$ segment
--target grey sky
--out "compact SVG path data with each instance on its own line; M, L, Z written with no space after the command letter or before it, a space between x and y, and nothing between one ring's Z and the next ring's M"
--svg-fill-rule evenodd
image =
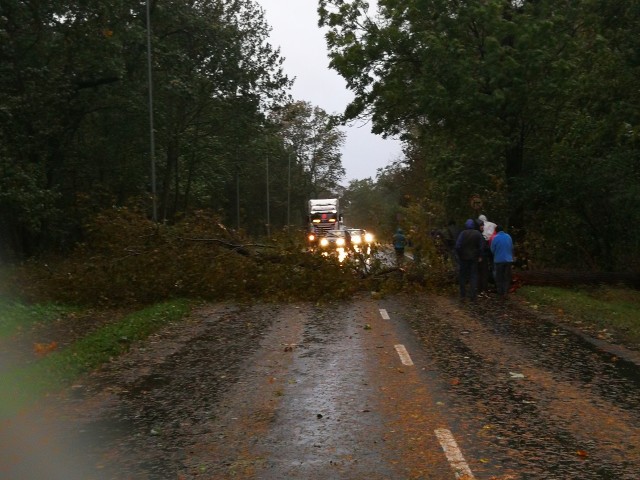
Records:
M284 69L288 76L297 78L291 93L296 100L309 101L312 105L320 107L329 113L341 113L353 96L346 88L344 80L334 71L328 68L329 63L323 31L317 26L317 0L255 0L264 8L267 21L272 28L270 43L281 49L281 54L285 58ZM401 143L393 139L384 139L371 133L369 123L359 122L352 126L345 127L346 141L342 150L343 164L346 170L346 181L370 177L375 178L377 169L383 167L401 156Z

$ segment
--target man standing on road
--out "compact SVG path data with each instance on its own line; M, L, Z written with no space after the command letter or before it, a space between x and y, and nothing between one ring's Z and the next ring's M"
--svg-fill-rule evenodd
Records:
M402 265L404 256L404 252L407 242L406 238L402 229L399 227L393 237L393 243L396 256L397 265L400 266Z
M476 300L477 293L478 271L478 262L482 261L481 251L484 240L480 231L476 227L476 222L472 219L468 219L465 223L465 229L458 236L455 247L457 252L460 264L459 280L460 292L460 300L466 299L466 285L469 281L470 289L469 293L472 301Z
M499 224L495 229L498 232L493 239L490 247L493 254L494 273L497 293L501 299L506 299L511 283L511 269L513 261L513 244L512 239L503 229Z

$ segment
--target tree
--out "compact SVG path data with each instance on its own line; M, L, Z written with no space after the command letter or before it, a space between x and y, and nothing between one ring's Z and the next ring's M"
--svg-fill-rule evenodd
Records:
M285 143L292 151L298 171L297 176L302 182L302 191L307 198L319 198L336 191L345 172L341 162L341 156L340 149L344 143L345 134L337 129L337 124L332 117L319 107L313 107L309 102L297 101L287 105L274 115L275 121L281 125L281 134Z
M590 227L603 215L610 218L622 214L635 219L638 211L637 182L638 71L637 42L638 11L630 1L609 5L602 2L573 3L546 1L513 2L500 0L462 2L399 0L380 0L377 15L370 15L367 2L319 1L320 26L328 27L327 39L333 68L345 78L355 97L344 113L344 120L371 115L375 132L401 135L411 145L412 157L407 167L413 176L436 182L432 191L441 196L448 215L462 211L471 192L483 195L491 217L532 237L544 232L544 239L536 242L549 261L558 263L568 258L566 247L575 243L575 228L556 229L558 223L580 224L580 253L570 256L574 265L581 265L576 256L587 255L598 269L629 265L629 244L617 229L615 234ZM617 185L612 195L604 192L604 183Z
M40 250L69 245L81 237L84 220L99 209L136 200L149 203L149 159L146 51L146 17L144 3L131 6L130 2L23 2L3 2L0 17L0 146L0 167L5 173L0 204L3 249L19 257L32 255ZM160 209L162 218L170 221L190 207L228 209L231 199L223 195L225 186L235 177L240 159L239 150L257 137L268 135L264 127L268 110L285 101L290 81L282 71L282 57L267 41L269 31L262 9L250 0L205 1L201 2L154 2L151 6L153 75Z

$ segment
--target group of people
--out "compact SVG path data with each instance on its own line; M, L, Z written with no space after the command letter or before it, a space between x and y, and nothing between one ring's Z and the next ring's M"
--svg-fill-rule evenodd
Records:
M457 268L460 296L462 300L469 298L474 302L479 294L487 291L489 287L489 279L492 278L499 298L505 299L511 286L511 271L513 260L513 242L511 236L505 232L502 226L488 220L486 215L482 214L476 219L467 219L461 232L456 226L455 222L450 222L446 231L438 231L438 244L443 246L443 256L448 255L445 251L450 250ZM408 244L408 240L403 230L399 227L393 236L393 245L396 255L397 266L402 266L405 248Z
M511 283L511 266L513 262L513 242L511 236L505 232L502 226L488 220L485 215L481 215L476 219L467 219L464 225L464 229L457 235L454 246L454 251L458 267L458 277L460 292L460 298L464 301L468 296L472 301L476 300L478 293L488 290L489 275L493 274L497 295L503 299L507 296Z

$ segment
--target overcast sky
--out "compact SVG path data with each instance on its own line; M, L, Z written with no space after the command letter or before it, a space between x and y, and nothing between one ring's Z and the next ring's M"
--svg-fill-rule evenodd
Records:
M285 57L284 70L289 77L295 77L295 82L291 93L295 100L307 101L329 113L342 113L353 96L346 88L344 80L334 71L328 68L329 61L323 31L318 27L317 0L255 0L264 8L267 21L272 28L270 43L281 49L281 55ZM371 133L371 124L359 122L352 126L345 127L346 140L342 152L343 165L346 170L346 181L371 177L375 179L377 169L383 167L401 156L401 143L393 139L384 139ZM369 3L375 5L374 0Z

